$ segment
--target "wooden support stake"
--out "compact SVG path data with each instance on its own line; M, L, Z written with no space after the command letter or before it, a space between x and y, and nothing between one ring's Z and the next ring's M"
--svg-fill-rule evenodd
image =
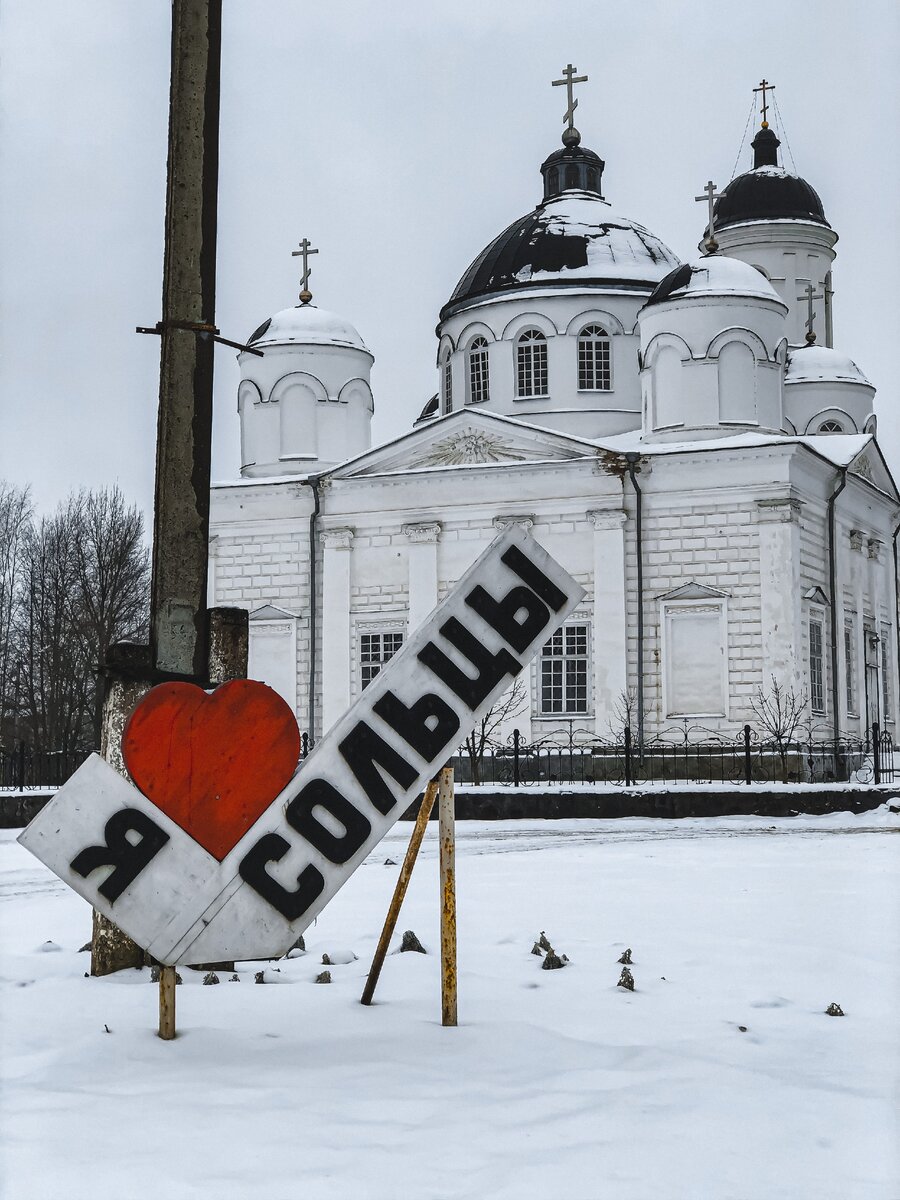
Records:
M440 848L441 923L442 1007L442 1026L457 1026L457 934L456 923L454 778L453 767L445 767L439 774L439 826Z
M370 1006L388 948L408 886L414 866L438 792L437 782L431 781L426 787L408 847L394 891L361 999L362 1004Z
M160 970L159 985L159 1037L165 1040L173 1040L176 1035L176 968L172 966L162 966Z

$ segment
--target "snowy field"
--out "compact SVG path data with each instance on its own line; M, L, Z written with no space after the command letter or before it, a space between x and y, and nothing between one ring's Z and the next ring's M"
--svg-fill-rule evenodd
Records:
M240 981L207 988L190 969L177 991L179 1038L168 1044L156 1038L157 992L146 970L86 979L90 909L15 843L15 831L0 832L2 1070L0 1192L5 1200L209 1200L606 1200L897 1200L900 1194L897 1088L900 1068L900 892L897 876L900 818L884 809L856 816L559 822L461 823L458 827L459 1029L440 1028L437 845L431 826L398 927L416 932L431 953L390 953L371 1009L357 1002L395 880L411 826L397 826L307 933L308 954L267 967L272 986L254 986L255 964L239 964ZM545 971L530 950L541 929L571 962L564 970ZM632 947L635 993L617 988L620 953ZM323 952L354 961L331 967L332 985L315 985ZM832 1000L843 1006L843 1019L823 1014Z

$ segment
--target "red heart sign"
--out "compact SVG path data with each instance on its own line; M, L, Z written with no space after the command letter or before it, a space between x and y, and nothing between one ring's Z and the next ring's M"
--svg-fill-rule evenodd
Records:
M158 684L137 704L125 727L121 743L125 765L138 789L220 862L289 782L298 763L301 739L294 716L286 702L272 688L253 680L236 680L223 684L210 694L191 684L176 682Z

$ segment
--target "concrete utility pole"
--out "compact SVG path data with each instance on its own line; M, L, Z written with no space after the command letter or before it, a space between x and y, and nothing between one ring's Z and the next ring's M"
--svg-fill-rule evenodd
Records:
M161 335L161 351L151 603L151 656L156 671L203 680L208 676L207 583L214 343L221 29L221 0L173 0L169 133Z
M173 0L169 129L162 306L162 319L154 328L138 331L161 335L161 352L149 647L125 644L111 647L102 671L105 677L101 753L124 775L120 746L123 727L134 706L154 684L173 676L204 686L246 676L248 639L247 612L230 609L207 610L207 588L214 340L236 345L220 337L215 326L215 292L221 23L221 0ZM144 963L145 952L105 917L94 912L91 974L100 975ZM161 988L169 998L167 1010L173 1021L174 968L162 968Z

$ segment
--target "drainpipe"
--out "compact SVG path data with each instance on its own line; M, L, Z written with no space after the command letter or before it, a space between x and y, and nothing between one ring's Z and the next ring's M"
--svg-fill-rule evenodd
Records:
M309 520L309 565L310 611L309 629L310 639L308 693L309 749L315 744L316 722L316 704L315 700L317 625L317 529L320 510L319 476L311 476L306 480L312 491L313 505Z
M635 494L636 504L636 551L637 573L637 699L638 721L637 739L639 751L643 751L644 715L644 694L643 661L644 638L643 603L644 595L643 586L642 537L642 492L636 478L637 466L641 457L636 453L627 453L625 458L630 479Z
M838 677L838 648L836 567L835 524L835 502L846 486L847 468L842 466L839 470L839 482L829 498L828 503L829 573L831 601L830 611L832 688L832 702L834 738L838 738L840 733L839 708L840 691Z

